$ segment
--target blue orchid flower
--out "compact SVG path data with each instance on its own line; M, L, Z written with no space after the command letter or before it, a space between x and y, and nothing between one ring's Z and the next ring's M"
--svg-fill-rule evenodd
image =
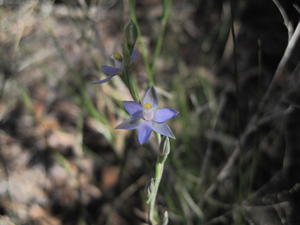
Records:
M108 81L114 77L114 76L122 74L123 68L124 68L123 57L120 53L117 52L112 55L111 58L113 62L113 66L104 65L101 67L102 71L107 77L103 79L95 81L91 82L95 84L100 84ZM136 61L138 55L137 50L133 49L130 59L130 63Z
M170 128L165 122L177 116L179 112L176 110L168 107L157 109L158 104L158 100L156 92L154 88L149 88L146 92L141 104L133 101L124 101L123 103L126 110L131 116L130 118L126 120L116 127L116 129L123 129L130 130L137 129L138 133L138 140L140 144L144 144L149 138L153 130L154 131L160 134L171 138L175 138L174 134Z

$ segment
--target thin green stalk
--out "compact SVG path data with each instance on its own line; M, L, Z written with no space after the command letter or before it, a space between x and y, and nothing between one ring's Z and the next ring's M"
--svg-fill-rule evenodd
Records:
M130 18L133 22L135 25L137 29L137 32L141 49L140 49L141 51L145 66L146 72L149 78L150 86L154 86L154 81L150 79L150 75L151 71L150 64L148 57L148 53L147 48L145 42L141 37L141 31L140 26L137 20L135 6L135 0L129 0L128 2L128 6L129 10Z
M172 0L164 0L163 3L163 15L161 21L161 30L159 34L158 38L156 42L153 58L151 62L150 69L150 77L154 84L155 80L155 76L154 74L155 70L155 66L157 59L161 52L163 41L165 35L166 27L170 14L172 4Z
M230 10L231 14L230 18L231 22L231 33L233 41L233 49L234 69L234 82L235 86L236 102L237 106L236 111L237 122L236 126L238 139L238 147L241 153L241 142L240 137L241 133L240 116L240 96L239 77L238 73L237 56L237 43L235 30L234 23L235 16L234 11L234 5L235 7L233 0L231 0L230 3ZM242 168L242 159L243 155L241 154L240 154L238 163L239 173L239 188L238 197L239 201L241 201L243 197L243 185L242 181L243 177Z
M165 34L166 28L167 23L170 15L172 3L172 0L163 0L163 14L161 20L161 26L159 35L156 41L155 46L154 52L152 60L149 59L149 55L144 40L140 38L141 51L146 69L150 85L150 86L154 86L155 84L155 66L157 59L161 52L163 42ZM139 24L136 17L135 4L135 0L129 0L129 8L130 18L136 26L137 27L138 37L141 37L141 31Z
M140 101L136 80L131 76L130 71L130 58L132 50L130 51L126 45L123 50L124 56L124 68L123 73L121 77L124 82L129 90L130 93L133 99L138 102Z
M170 152L170 144L169 139L168 137L164 137L161 142L160 147L160 154L157 161L155 168L155 174L154 178L152 178L148 191L148 197L147 204L149 204L149 212L148 210L149 221L151 225L156 225L158 224L158 220L156 216L156 209L155 205L159 186L161 181L165 165L165 163ZM163 224L167 224L168 219L165 212L163 222L164 220Z

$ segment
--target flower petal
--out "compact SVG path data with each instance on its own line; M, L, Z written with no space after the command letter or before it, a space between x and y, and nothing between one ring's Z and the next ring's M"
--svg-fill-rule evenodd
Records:
M139 127L138 128L138 140L140 144L144 144L149 138L152 132L152 130L151 126L150 126L146 123L141 123Z
M156 107L158 103L158 99L156 91L153 87L152 87L148 89L145 94L142 102L143 106L145 104L150 104L154 107Z
M169 126L165 123L159 123L153 122L152 125L153 130L158 133L165 136L172 138L176 139L175 138L175 137L172 131Z
M136 118L140 118L142 116L142 112L143 108L142 105L133 101L123 101L124 106L127 112L131 115Z
M108 76L108 77L101 80L94 81L91 83L96 84L100 84L108 81L115 75L111 76Z
M114 129L123 129L130 130L138 128L140 124L140 119L135 118L132 118L128 119L124 121L119 125Z
M103 65L102 68L103 73L107 75L108 76L113 76L119 74L121 71L121 69L117 67L107 66L108 65Z
M157 109L155 113L153 121L154 120L156 122L161 123L173 118L179 114L180 113L176 110L168 107L165 108Z

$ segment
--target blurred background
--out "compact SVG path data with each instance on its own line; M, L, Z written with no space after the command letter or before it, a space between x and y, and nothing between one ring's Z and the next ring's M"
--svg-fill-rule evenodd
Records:
M253 0L249 1L209 0L172 1L170 15L165 31L161 30L162 2L158 0L136 0L136 15L142 32L135 46L139 52L145 52L152 57L159 35L163 32L162 50L155 65L156 88L160 98L160 107L169 106L181 111L179 115L169 123L177 139L171 141L171 149L157 199L158 211L160 215L167 209L169 216L169 224L196 225L204 224L299 225L300 195L300 54L299 28L300 3L295 0ZM101 72L101 65L110 64L110 55L121 50L124 39L124 28L129 20L128 0L79 0L41 1L1 0L0 6L0 225L124 225L147 224L147 212L146 195L149 182L154 173L154 166L159 152L155 135L144 145L138 145L135 132L115 130L116 125L128 117L120 101L133 99L119 76L102 85L95 85L90 82L105 77ZM137 81L141 97L149 85L143 58L141 54L131 71Z

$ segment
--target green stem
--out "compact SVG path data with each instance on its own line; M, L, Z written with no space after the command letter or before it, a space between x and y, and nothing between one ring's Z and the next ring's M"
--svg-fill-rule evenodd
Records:
M149 220L151 225L156 225L158 224L157 220L155 216L156 212L155 206L158 190L162 177L164 169L165 163L170 152L170 143L168 137L164 137L160 145L160 155L158 156L158 160L155 167L155 176L156 177L152 178L150 186L148 192L148 200L147 202L150 206L149 207Z
M130 19L131 19L136 26L138 35L138 37L141 49L140 48L141 52L145 66L146 72L149 78L150 82L150 86L154 86L154 82L150 79L151 70L150 63L148 58L148 54L146 46L146 44L143 38L141 38L141 30L139 24L137 20L135 8L135 0L129 0L128 4L129 6Z
M155 83L155 77L154 73L155 71L155 66L157 59L161 52L163 42L165 34L166 28L167 23L170 15L170 11L172 3L172 0L164 0L163 3L163 15L161 21L161 30L157 39L154 52L153 58L150 65L150 72L149 79L150 77L150 82Z
M155 44L155 47L153 56L152 60L149 59L149 55L146 46L145 41L141 38L141 30L139 24L137 20L135 8L135 0L129 0L129 8L130 18L134 23L136 25L137 29L138 36L140 41L139 42L141 47L141 51L143 58L150 85L150 86L154 86L155 84L155 66L157 59L161 52L163 42L165 34L166 26L170 15L172 3L172 0L163 0L163 13L161 21L161 30Z

